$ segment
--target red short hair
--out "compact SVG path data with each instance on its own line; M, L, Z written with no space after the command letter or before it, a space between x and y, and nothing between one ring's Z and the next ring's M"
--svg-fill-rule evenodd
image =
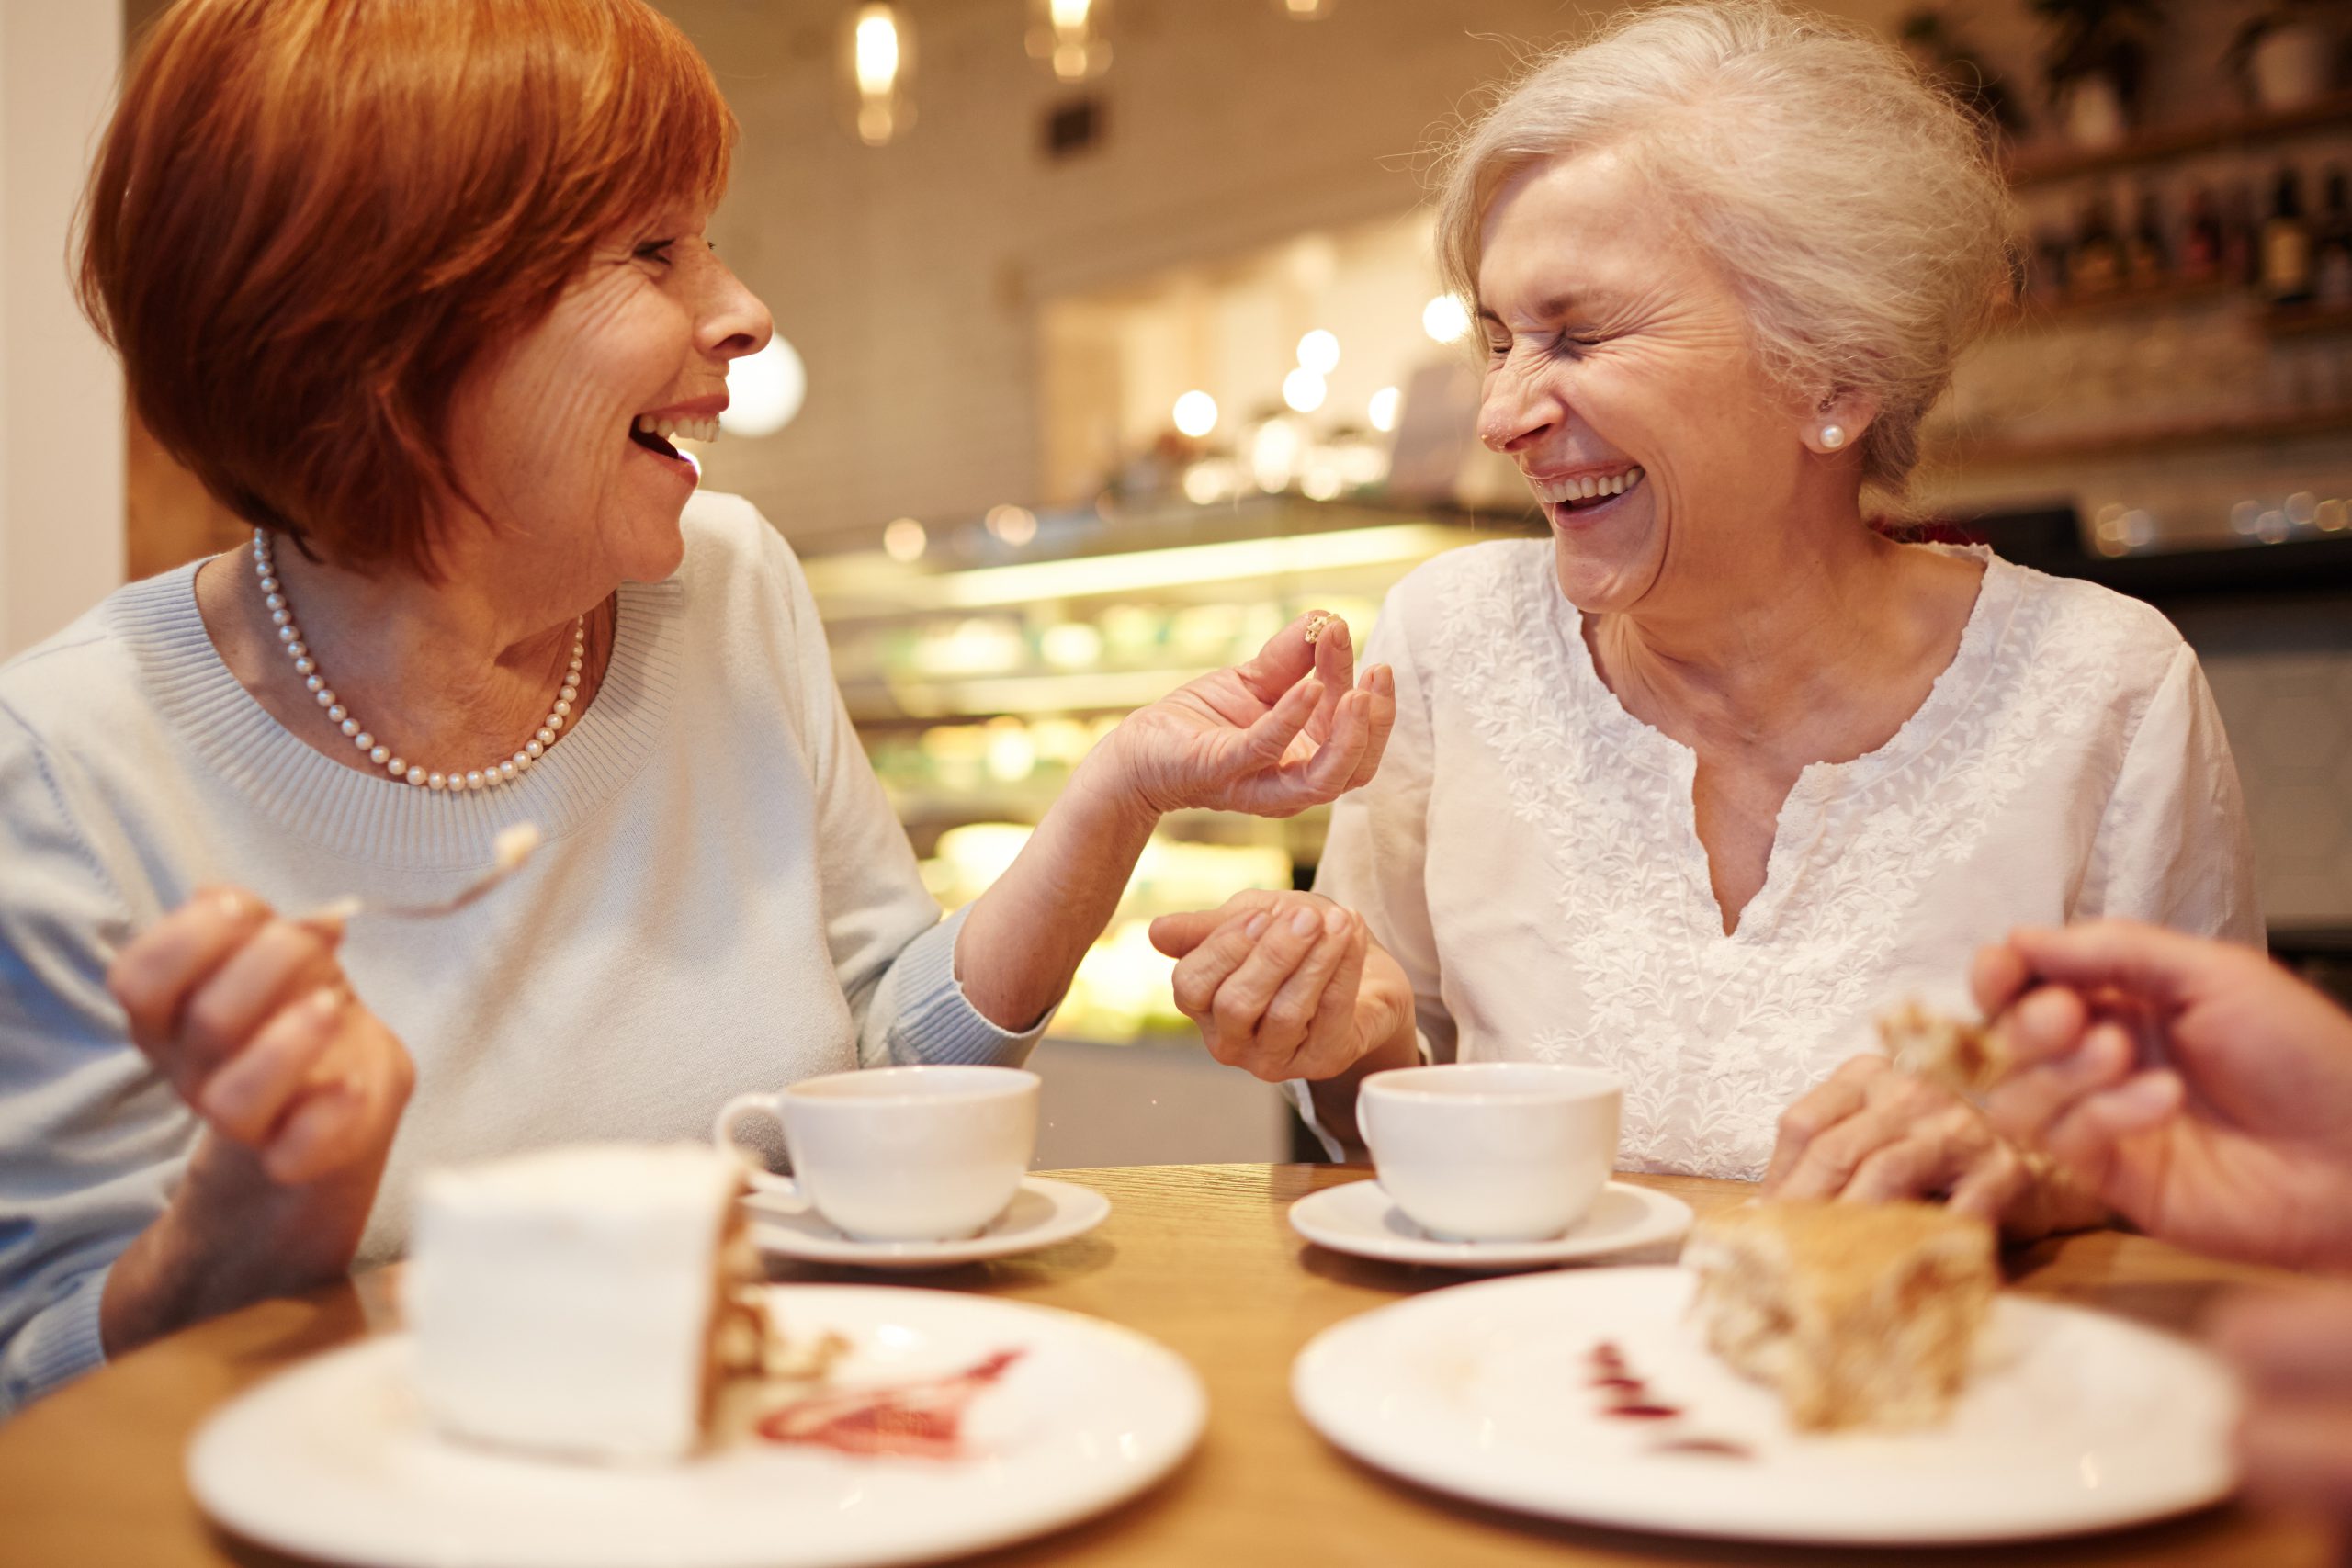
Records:
M718 199L737 128L705 63L678 29L640 0L180 0L153 27L130 70L85 196L79 286L85 310L123 358L132 402L149 430L233 513L354 570L401 567L432 573L435 518L461 491L446 457L452 400L468 367L545 316L599 243L680 198Z

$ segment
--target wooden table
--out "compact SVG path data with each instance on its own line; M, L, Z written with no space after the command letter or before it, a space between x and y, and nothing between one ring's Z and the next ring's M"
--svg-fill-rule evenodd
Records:
M1314 1334L1344 1318L1460 1276L1346 1258L1303 1245L1286 1226L1285 1208L1300 1195L1369 1173L1325 1166L1197 1166L1068 1172L1113 1199L1114 1214L1092 1235L1033 1256L909 1280L1099 1314L1153 1336L1189 1359L1207 1382L1212 1410L1201 1449L1166 1482L1129 1506L1056 1536L989 1555L987 1562L1235 1568L1245 1565L1501 1564L2117 1564L2319 1568L2327 1551L2317 1535L2230 1506L2124 1534L2001 1550L1912 1552L1780 1550L1558 1526L1462 1504L1393 1480L1340 1456L1302 1421L1287 1393L1290 1361ZM192 1430L223 1398L291 1361L390 1325L389 1280L378 1274L299 1300L263 1303L152 1345L35 1405L0 1430L0 1561L14 1568L273 1563L283 1560L210 1529L182 1483L181 1458ZM2018 1285L2029 1292L2098 1304L2165 1326L2188 1329L2218 1292L2262 1274L2199 1260L2143 1238L2098 1232L2042 1245L2012 1260ZM1741 1185L1684 1179L1635 1179L1680 1195L1702 1213L1738 1201ZM873 1280L848 1270L788 1268L779 1279Z

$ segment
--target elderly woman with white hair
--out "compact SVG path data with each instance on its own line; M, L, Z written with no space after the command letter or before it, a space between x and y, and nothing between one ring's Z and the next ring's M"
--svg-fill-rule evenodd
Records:
M2251 943L2261 941L2238 780L2194 653L2155 611L2090 584L2048 578L1978 549L1898 544L1869 524L1865 497L1900 498L1919 457L1921 423L2010 287L2012 206L1973 127L1880 40L1761 0L1645 9L1536 64L1458 143L1438 211L1442 266L1484 331L1483 442L1519 464L1550 525L1548 539L1488 543L1440 557L1391 592L1366 655L1396 669L1397 724L1377 780L1337 807L1315 895L1256 896L1159 924L1180 1000L1220 1059L1293 1084L1329 1143L1354 1146L1353 1087L1369 1071L1423 1061L1532 1059L1609 1068L1624 1082L1623 1161L1637 1168L1753 1179L1785 1195L1938 1195L2030 1232L2075 1213L1970 1107L1863 1055L1873 1012L1905 997L1960 1005L1970 951L2017 925L2120 915Z

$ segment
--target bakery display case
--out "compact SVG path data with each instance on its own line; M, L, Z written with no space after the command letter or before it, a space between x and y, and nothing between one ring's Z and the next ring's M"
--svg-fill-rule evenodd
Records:
M991 518L895 555L888 548L815 557L806 562L850 714L944 908L974 898L1007 866L1083 755L1125 714L1205 673L1249 657L1298 614L1317 608L1344 615L1362 649L1387 589L1415 566L1449 547L1520 532L1524 524L1463 513L1262 493L1207 507L1179 499ZM1162 913L1215 907L1240 890L1306 886L1318 857L1329 814L1319 809L1281 821L1213 811L1172 814L1150 840L1109 930L1089 953L1055 1025L1057 1036L1113 1043L1193 1034L1170 996L1170 963L1148 944L1148 922Z

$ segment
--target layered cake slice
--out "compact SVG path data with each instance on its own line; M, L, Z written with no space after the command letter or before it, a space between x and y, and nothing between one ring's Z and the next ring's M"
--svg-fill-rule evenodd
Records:
M661 1461L686 1456L707 1440L722 1384L760 1372L768 1330L756 1297L741 1291L760 1276L737 1200L746 1185L736 1159L704 1145L613 1145L569 1146L428 1175L421 1183L402 1308L413 1338L413 1382L431 1421L448 1435L487 1443L605 1461Z
M1883 1015L1877 1021L1878 1033L1897 1071L1918 1077L1964 1098L1978 1097L1995 1086L2011 1068L2008 1053L1995 1031L1985 1026L1936 1012L1915 1001Z
M1941 1417L1967 1378L1974 1339L1998 1285L1993 1230L1984 1222L1918 1203L1759 1202L1710 1216L1695 1228L1682 1258L1700 1275L1693 1305L1713 1351L1739 1371L1779 1391L1794 1427L1814 1431L1860 1427L1898 1428L1929 1425Z

